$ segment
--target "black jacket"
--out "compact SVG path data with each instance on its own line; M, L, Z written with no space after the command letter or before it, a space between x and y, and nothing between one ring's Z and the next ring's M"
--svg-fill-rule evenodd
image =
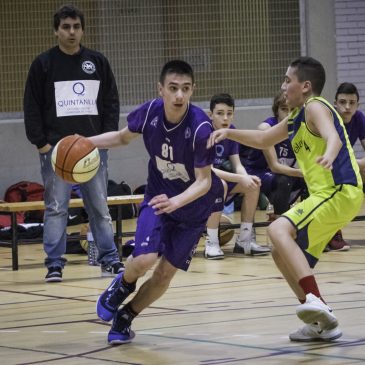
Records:
M87 137L118 129L120 105L118 92L114 76L108 61L105 56L100 53L81 46L80 52L74 55L68 55L64 53L56 46L41 54L35 59L31 65L26 83L24 97L24 116L26 135L30 142L40 148L48 143L54 145L63 137L76 133ZM61 99L59 95L56 104L56 82L64 88ZM96 100L86 95L92 87L97 93ZM89 108L94 111L88 115Z

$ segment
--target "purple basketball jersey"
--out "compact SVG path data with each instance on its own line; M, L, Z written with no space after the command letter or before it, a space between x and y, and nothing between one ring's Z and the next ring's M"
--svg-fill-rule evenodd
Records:
M354 145L359 138L360 142L361 140L365 139L365 116L361 111L357 110L349 123L345 124L345 126L349 139L351 145L354 146Z
M212 125L204 111L197 107L190 104L184 117L179 124L170 124L165 118L163 100L158 98L144 104L128 115L127 121L129 130L143 135L145 145L150 157L148 171L148 178L145 196L148 200L157 195L164 194L170 197L180 194L196 181L194 169L204 167L213 163L214 159L214 149L206 149L207 141L212 131ZM212 184L210 192L170 214L173 219L200 224L206 221L217 196L221 195L222 185L219 179L212 172Z
M262 150L252 148L252 150L248 153L246 158L243 162L243 164L246 169L248 173L256 175L271 171L270 170ZM296 159L290 143L289 138L275 145L276 154L279 162L286 165L290 166L294 166ZM270 125L271 127L279 123L276 117L270 117L263 122Z
M215 150L214 167L215 167L219 168L223 162L228 161L231 155L239 154L239 143L231 140L229 139L225 139L215 145ZM230 129L235 129L235 128L231 123Z

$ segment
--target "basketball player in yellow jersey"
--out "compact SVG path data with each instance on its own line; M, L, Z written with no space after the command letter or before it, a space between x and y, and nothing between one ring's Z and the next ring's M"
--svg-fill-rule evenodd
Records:
M300 57L292 62L288 68L282 86L291 114L277 125L264 131L223 129L213 132L208 143L210 146L226 138L260 149L276 144L289 137L299 165L305 179L310 195L307 199L296 205L271 224L267 230L273 245L272 255L276 264L301 303L296 310L298 316L306 325L288 336L293 341L330 341L339 338L342 334L338 322L331 309L322 298L312 271L327 243L336 232L352 220L357 214L363 202L362 182L356 160L341 118L330 104L320 96L325 82L325 72L323 66L316 60L310 57Z

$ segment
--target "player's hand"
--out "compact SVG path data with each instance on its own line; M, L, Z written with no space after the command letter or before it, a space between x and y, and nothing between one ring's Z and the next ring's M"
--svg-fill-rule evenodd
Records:
M155 211L155 214L158 215L165 213L170 213L177 209L179 207L175 203L173 198L168 198L166 194L162 194L154 197L149 201L148 205L152 207Z
M52 146L48 143L46 145L38 149L39 153L43 154L47 153L51 150Z
M252 175L243 175L241 179L244 186L249 190L255 190L261 187L261 180L258 176Z
M322 156L317 157L316 162L318 164L322 166L323 168L331 170L332 168L332 163L333 163L332 159L329 158L324 155Z
M208 140L207 144L207 148L211 148L212 147L217 143L227 138L228 131L229 130L224 128L222 129L217 130L213 132L212 132Z

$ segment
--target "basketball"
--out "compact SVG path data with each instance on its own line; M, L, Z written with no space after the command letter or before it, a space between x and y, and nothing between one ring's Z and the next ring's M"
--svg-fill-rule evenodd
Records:
M100 158L98 150L91 141L86 138L79 135L72 135L65 137L58 142L54 148L51 160L53 169L58 176L70 183L83 183L88 181L94 177L99 167L100 162Z
M220 235L219 240L220 246L223 246L229 242L233 237L235 233L234 229L232 228L228 228L224 227L224 225L231 224L233 224L233 220L229 217L223 214L222 215L220 221L220 227L219 231Z

